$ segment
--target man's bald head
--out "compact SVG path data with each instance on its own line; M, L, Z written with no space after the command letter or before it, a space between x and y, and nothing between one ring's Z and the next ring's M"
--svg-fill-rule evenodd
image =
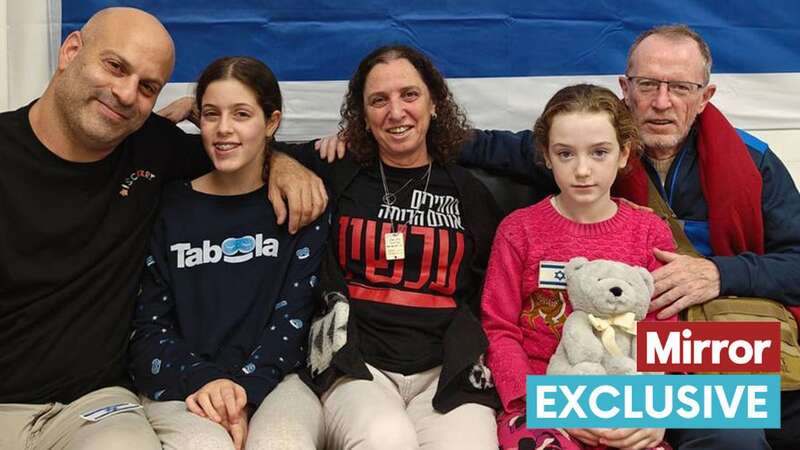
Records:
M139 9L127 7L110 7L102 10L93 15L80 30L85 46L94 44L101 45L112 35L122 36L127 40L133 40L143 47L151 48L161 55L168 71L164 78L166 83L174 68L175 49L173 41L168 31L155 16Z
M149 116L161 90L170 78L174 65L175 53L173 41L166 29L153 15L137 9L124 7L115 7L102 10L89 19L80 31L69 33L59 51L58 69L42 99L32 109L32 124L37 135L50 148L64 158L75 160L96 160L105 156L123 140L141 127ZM40 117L44 118L43 123L57 123L61 128L37 129L35 120Z

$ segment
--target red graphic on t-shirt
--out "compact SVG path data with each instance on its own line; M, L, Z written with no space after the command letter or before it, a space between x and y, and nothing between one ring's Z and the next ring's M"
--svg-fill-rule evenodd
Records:
M454 308L456 304L453 297L458 281L458 272L464 256L464 236L462 232L433 227L396 225L396 231L405 234L407 244L412 237L422 241L422 250L419 263L419 276L407 273L405 260L387 261L385 255L384 236L392 231L391 223L341 216L339 220L338 253L340 265L345 271L351 298L382 303L425 308ZM354 274L347 271L348 260L362 262L364 283L354 281ZM434 254L438 256L434 262Z

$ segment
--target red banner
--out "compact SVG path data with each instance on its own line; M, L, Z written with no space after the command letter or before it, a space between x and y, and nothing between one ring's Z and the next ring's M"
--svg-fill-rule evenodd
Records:
M637 370L641 372L780 372L780 324L776 322L638 322L637 327Z

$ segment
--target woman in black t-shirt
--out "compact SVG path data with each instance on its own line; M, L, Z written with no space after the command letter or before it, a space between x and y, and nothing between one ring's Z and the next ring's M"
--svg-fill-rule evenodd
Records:
M376 49L361 62L350 84L342 110L341 135L348 143L349 155L329 166L309 161L328 183L334 197L333 231L322 269L321 293L325 301L325 313L313 323L307 379L322 397L329 447L334 449L373 448L435 448L488 449L497 447L494 409L498 402L482 359L487 343L477 317L482 279L499 214L488 191L466 171L451 163L467 134L466 118L455 102L443 78L426 56L412 48L398 45Z

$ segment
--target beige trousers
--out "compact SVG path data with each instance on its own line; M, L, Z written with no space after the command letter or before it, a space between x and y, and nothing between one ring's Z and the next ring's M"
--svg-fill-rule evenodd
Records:
M245 450L314 450L323 448L324 428L321 405L317 397L294 373L285 378L265 399L250 419L245 446ZM233 442L227 431L220 425L208 419L196 415L187 410L185 403L181 401L153 401L142 396L142 401L145 411L165 450L233 450Z
M80 418L81 414L106 406L125 402L139 403L138 398L131 392L121 387L108 387L89 393L68 404L57 403L37 404L0 404L0 449L27 450L39 449L100 450L154 450L162 448L142 409L120 413L95 422L90 422Z
M346 377L337 381L322 397L327 433L328 450L387 450L391 449L458 450L496 450L498 446L494 409L481 405L472 403L460 406L445 414L433 410L432 401L439 379L440 367L408 376L380 370L368 365L374 380L358 380Z

